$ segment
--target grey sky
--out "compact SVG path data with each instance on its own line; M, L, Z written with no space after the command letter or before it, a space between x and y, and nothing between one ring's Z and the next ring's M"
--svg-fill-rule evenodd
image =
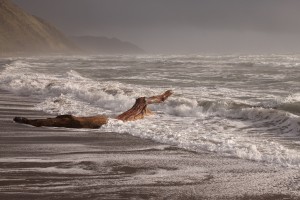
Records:
M94 35L114 37L133 42L151 52L187 53L206 52L269 52L287 52L300 52L300 43L298 38L300 34L300 0L295 0L12 0L17 4L31 13L51 22L68 35Z

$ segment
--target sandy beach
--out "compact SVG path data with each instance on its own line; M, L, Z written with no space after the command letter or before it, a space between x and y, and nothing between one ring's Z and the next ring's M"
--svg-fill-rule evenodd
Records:
M0 0L0 200L137 200L144 199L189 200L300 200L300 44L299 1L238 1L234 0L220 1L117 1L97 0L74 1Z
M14 123L12 120L14 116L23 116L31 118L48 117L45 113L33 110L33 106L38 100L17 96L9 92L1 90L0 97L0 199L92 199L300 199L300 179L299 170L223 156L210 152L197 153L188 151L172 146L134 137L129 134L122 134L85 130L62 129L56 128L32 127Z

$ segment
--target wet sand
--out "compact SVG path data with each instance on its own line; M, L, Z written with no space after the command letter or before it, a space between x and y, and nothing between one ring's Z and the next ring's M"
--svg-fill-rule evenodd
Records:
M16 116L23 116L32 118L49 117L46 113L33 110L33 105L39 102L39 100L20 97L8 92L0 90L0 199L84 199L244 199L300 199L300 175L299 170L280 167L262 163L227 157L208 152L198 153L187 151L171 146L131 136L127 134L107 133L96 130L80 130L56 128L33 127L15 123L11 120Z

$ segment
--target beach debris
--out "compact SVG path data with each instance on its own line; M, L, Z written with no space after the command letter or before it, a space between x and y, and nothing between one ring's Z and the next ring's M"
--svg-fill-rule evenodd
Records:
M60 115L54 118L38 119L28 119L24 117L15 117L14 120L15 122L20 123L27 124L38 127L44 126L49 127L57 127L78 128L90 128L92 129L99 128L103 125L108 123L109 119L108 117L103 115L99 115L87 117L79 117L71 115ZM141 97L137 98L135 104L130 109L123 113L117 116L116 119L124 121L124 122L129 121L133 121L137 120L142 119L147 116L154 114L146 105L152 104L156 104L164 102L167 98L173 94L173 91L169 90L160 95L149 97Z

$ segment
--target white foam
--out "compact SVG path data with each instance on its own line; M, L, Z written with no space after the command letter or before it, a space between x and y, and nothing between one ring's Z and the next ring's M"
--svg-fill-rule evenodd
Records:
M298 92L286 97L279 98L273 94L266 94L257 89L244 90L240 88L232 88L224 86L215 86L209 85L189 87L183 87L174 85L175 93L165 104L151 105L151 109L160 114L141 121L124 123L117 120L110 120L108 124L102 127L99 131L109 131L121 133L129 133L136 136L178 146L187 149L197 151L211 151L220 153L224 155L235 156L240 158L279 164L286 166L298 167L300 163L298 152L283 145L277 140L261 137L268 134L277 135L283 137L296 136L300 135L299 117L290 113L269 108L271 104L277 105L300 101ZM133 85L125 82L96 80L79 73L76 68L67 70L57 73L47 71L47 66L42 66L42 71L35 59L24 61L16 61L6 66L0 75L1 88L7 89L22 94L38 97L42 100L35 108L53 114L71 114L85 116L100 114L108 115L112 117L130 108L133 104L136 97L154 95L162 92L164 88L157 86L153 87L140 85ZM230 59L237 59L233 56L224 58L220 57L198 57L188 58L183 56L171 62L187 62L198 63L200 58L202 64L209 64L211 68L208 72L204 70L204 74L198 73L199 76L213 75L215 73L222 73L222 66ZM138 57L139 63L164 61L166 63L170 62L169 58ZM88 62L103 58L84 58ZM187 84L194 81L186 79L181 82ZM156 73L157 79L167 77ZM252 76L256 78L264 78L268 80L269 76L262 77ZM176 84L176 77L171 77L172 81ZM145 78L134 74L131 78L138 77ZM195 83L204 83L200 80L195 80ZM275 99L276 104L272 104L271 99ZM134 58L123 58L128 61ZM78 58L67 58L71 61ZM258 104L258 100L266 101ZM124 69L125 65L117 68ZM109 58L110 62L116 58ZM153 73L147 77L154 77ZM111 70L117 69L112 66Z
M202 151L211 151L221 153L225 155L234 156L245 159L249 159L258 161L262 161L270 163L276 163L285 166L298 167L300 164L300 157L296 151L290 150L275 142L271 142L267 140L251 138L247 138L244 134L238 135L231 134L240 128L232 122L226 120L212 121L205 119L201 122L197 122L183 121L177 118L177 123L173 122L168 122L160 118L162 117L154 117L145 121L124 123L116 120L111 120L108 124L104 126L102 130L107 131L115 131L121 133L129 133L136 136L174 145L187 149L201 152ZM233 127L234 125L237 127L224 129L229 123L233 123L229 126Z

